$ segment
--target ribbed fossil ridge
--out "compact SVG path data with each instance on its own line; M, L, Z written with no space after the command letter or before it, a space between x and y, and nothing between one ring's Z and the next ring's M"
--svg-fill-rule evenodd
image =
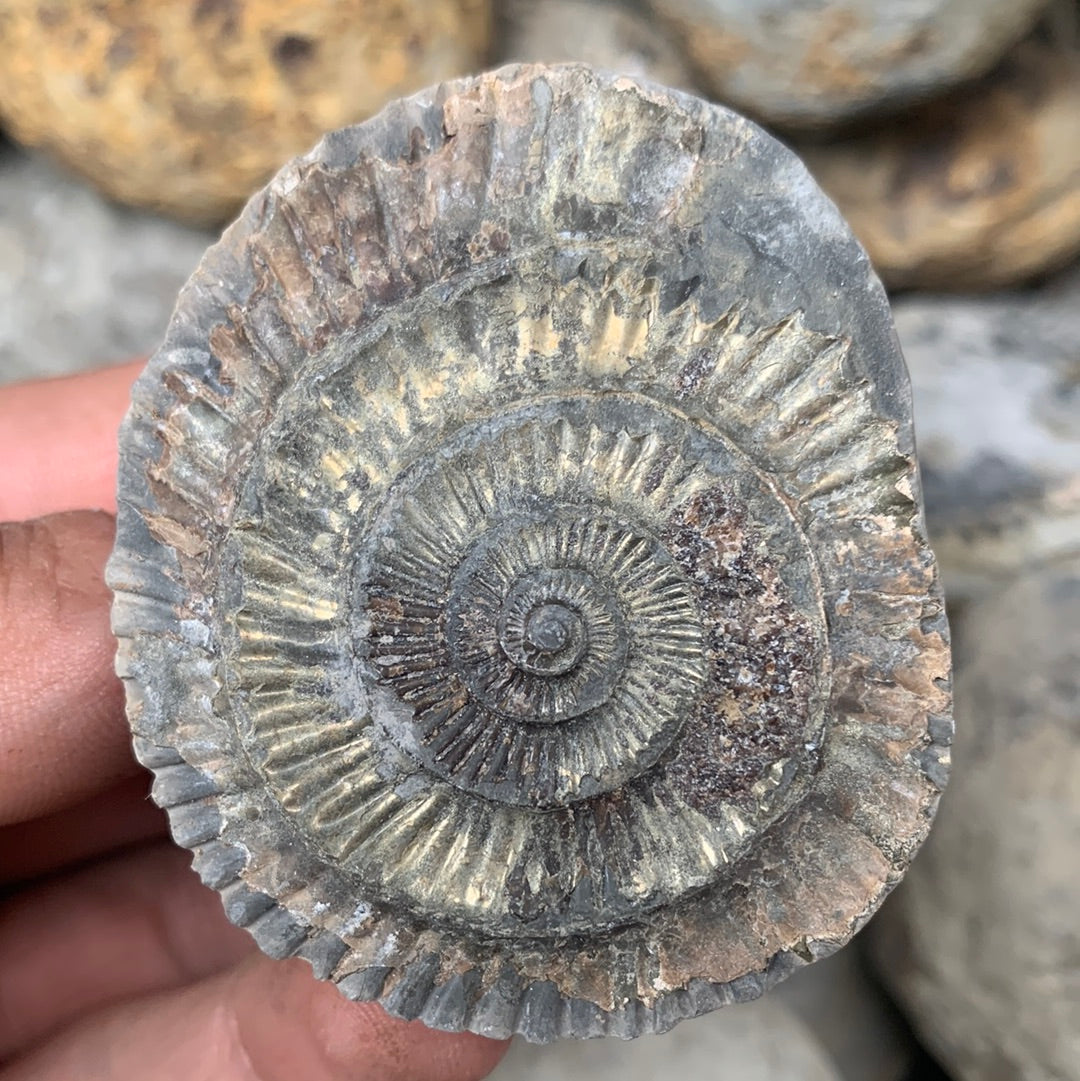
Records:
M840 945L868 918L924 837L948 765L947 637L932 559L922 538L905 379L883 296L856 244L794 158L746 121L698 101L576 68L518 68L437 89L326 139L255 198L184 290L166 342L139 381L123 435L118 543L109 571L135 745L200 872L271 955L301 954L347 994L444 1028L529 1036L638 1035L759 991L791 968Z

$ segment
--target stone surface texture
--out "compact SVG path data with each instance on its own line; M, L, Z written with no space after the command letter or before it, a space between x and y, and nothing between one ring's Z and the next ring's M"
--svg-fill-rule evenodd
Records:
M234 918L273 956L301 955L349 995L438 1027L549 1041L559 1036L635 1036L746 998L847 942L898 880L926 834L947 772L950 733L947 628L933 559L924 541L907 380L883 290L849 231L793 154L748 121L699 99L579 67L519 67L443 86L395 104L369 123L332 134L256 196L185 287L164 344L139 380L121 439L119 538L108 572L137 754L156 772L155 796Z
M688 1081L712 1078L736 1081L847 1081L830 1060L811 1031L772 999L755 1001L687 1022L668 1034L644 1038L632 1044L590 1041L563 1041L547 1047L517 1041L491 1076L492 1081L627 1081L628 1077L653 1079L672 1076ZM869 1075L859 1081L872 1081Z
M154 3L11 0L0 7L0 118L19 141L46 149L115 198L198 223L221 223L289 158L307 149L326 131L371 115L393 97L482 66L490 35L489 0L160 0Z
M1004 591L980 603L964 617L966 646L957 662L957 769L932 838L908 877L869 930L883 978L892 986L918 1031L957 1081L1016 1078L1025 1081L1076 1081L1080 1076L1080 920L1076 900L1080 890L1080 585L1080 560L1073 556L1030 571Z
M160 343L179 290L215 236L209 232L187 228L145 212L119 207L45 160L0 143L0 382L71 373L149 353Z
M634 5L600 0L513 0L502 5L497 54L500 62L582 62L599 69L646 79L680 89L694 89L694 78L680 51L655 20Z
M987 71L1031 26L1047 0L815 0L648 0L654 10L675 29L696 66L703 85L719 100L768 123L795 130L819 129L878 112L893 111Z
M1065 44L1042 35L1015 47L989 76L966 89L883 124L864 134L824 145L802 145L798 150L819 182L837 204L868 251L878 273L889 287L968 291L1001 287L1058 267L1080 251L1080 42Z
M1080 551L1080 332L1080 271L1079 267L1036 292L1015 292L984 298L905 296L894 301L894 317L913 385L916 432L929 528L950 603L994 590L1028 566L1062 554Z

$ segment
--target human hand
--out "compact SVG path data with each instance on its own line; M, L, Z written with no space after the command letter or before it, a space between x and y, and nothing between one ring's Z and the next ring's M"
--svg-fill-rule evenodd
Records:
M393 1019L375 1004L349 1004L332 985L316 981L304 961L274 962L259 953L248 935L227 922L220 901L191 871L189 855L168 842L164 816L148 800L149 778L132 757L114 656L103 567L112 543L117 429L138 364L92 374L0 389L0 1081L352 1081L465 1081L486 1076L506 1048L504 1043L467 1034L450 1035Z

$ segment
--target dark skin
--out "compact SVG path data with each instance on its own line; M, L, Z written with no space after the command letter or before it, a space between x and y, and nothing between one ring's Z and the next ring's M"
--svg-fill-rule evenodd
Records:
M132 757L119 684L112 670L113 651L103 567L112 543L117 429L138 363L82 376L0 388L0 779L0 1081L471 1081L486 1076L506 1050L504 1042L438 1032L390 1018L378 1005L349 1003L330 985L315 980L304 961L275 962L260 955L249 936L227 922L219 900L190 870L190 856L168 841L164 816L148 800L149 778Z

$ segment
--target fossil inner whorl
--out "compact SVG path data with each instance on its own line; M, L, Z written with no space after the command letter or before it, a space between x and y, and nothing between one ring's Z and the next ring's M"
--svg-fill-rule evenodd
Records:
M626 659L627 634L625 614L613 581L606 581L559 554L558 544L580 545L589 529L587 520L551 520L524 523L516 538L497 530L503 545L476 568L471 559L454 584L461 586L452 603L450 630L455 669L479 700L504 717L540 724L557 723L583 714L608 700ZM539 557L548 565L532 566L528 546L542 536L548 551ZM505 572L506 556L519 559L512 571Z
M591 645L621 617L615 609L589 613L589 600L600 589L580 572L565 570L555 573L537 572L521 577L505 601L497 623L498 639L503 655L521 672L550 677L563 675L579 667ZM530 711L527 718L542 723L564 719L569 715L565 710ZM503 679L504 684L513 681L512 675Z
M391 486L358 550L356 599L361 681L374 686L378 713L394 743L432 772L464 791L533 809L553 809L618 789L667 758L688 717L698 728L724 724L716 706L738 693L721 661L723 628L738 621L735 587L708 590L700 554L735 557L735 517L746 508L721 510L718 522L699 514L703 495L716 500L736 472L750 475L720 442L675 421L639 400L583 396L518 406L498 419L468 426L423 455ZM798 533L789 523L788 555L797 553ZM805 685L815 662L808 657L798 664ZM789 706L797 716L805 707L796 693ZM756 497L783 515L761 488Z
M445 336L522 286L512 277L459 297L460 321L443 326L441 341L380 340L368 350L335 361L326 378L285 397L242 501L246 514L224 567L220 609L231 626L229 693L248 755L294 829L347 876L357 894L421 918L502 937L560 938L630 924L709 885L804 795L814 771L831 681L819 575L809 541L773 482L726 435L667 401L610 384L587 390L572 371L543 394L526 372L502 380L499 402L440 395L437 409L401 387L400 357L408 356L418 391L430 386L423 372L467 353ZM684 367L656 327L657 357Z
M391 493L360 557L360 608L367 616L365 675L391 693L382 699L386 712L404 719L392 728L401 747L459 788L512 803L545 809L615 789L657 761L697 702L706 681L706 644L692 584L640 511L627 505L619 511L596 497L599 485L610 486L635 448L627 432L580 401L524 409L467 430L416 463ZM557 453L567 438L607 448L594 479L575 475L575 463Z

